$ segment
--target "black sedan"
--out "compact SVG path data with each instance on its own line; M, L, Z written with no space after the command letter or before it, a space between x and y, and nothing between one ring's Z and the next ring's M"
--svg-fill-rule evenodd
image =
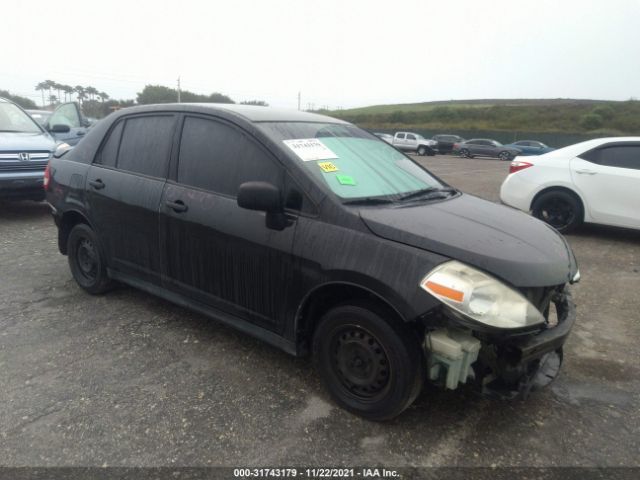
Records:
M473 158L477 156L482 157L487 157L498 158L502 160L511 160L516 156L521 154L521 150L503 145L499 142L491 139L471 139L457 145L457 151L460 156L467 158Z
M449 154L454 150L454 146L461 143L465 141L462 137L456 135L446 134L433 135L432 140L437 141L436 149L439 154Z

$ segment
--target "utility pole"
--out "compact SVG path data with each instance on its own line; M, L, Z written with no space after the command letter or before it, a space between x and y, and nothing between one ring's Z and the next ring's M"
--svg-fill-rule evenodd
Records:
M180 81L180 77L178 77L177 80L177 102L180 103L181 101L181 90Z
M301 108L301 93L299 90L298 95L298 110L302 109Z

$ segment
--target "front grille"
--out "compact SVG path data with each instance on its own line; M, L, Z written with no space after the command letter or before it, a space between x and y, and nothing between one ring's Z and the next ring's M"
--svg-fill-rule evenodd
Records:
M20 164L4 165L0 162L0 172L13 172L36 171L44 171L46 167L46 163L37 162L39 163L26 163Z

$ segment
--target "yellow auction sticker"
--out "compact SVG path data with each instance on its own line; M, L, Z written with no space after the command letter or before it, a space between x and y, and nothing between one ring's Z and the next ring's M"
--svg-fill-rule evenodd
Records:
M327 173L339 171L338 167L336 166L331 162L319 162L318 165L323 171L323 172Z

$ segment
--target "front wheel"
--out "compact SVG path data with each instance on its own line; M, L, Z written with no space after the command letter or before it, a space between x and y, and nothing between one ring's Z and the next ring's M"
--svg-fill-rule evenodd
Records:
M372 420L385 420L397 416L415 400L422 386L423 360L418 339L405 325L399 324L384 311L366 303L340 305L332 309L322 317L313 337L313 349L314 363L327 388L339 404L352 412Z
M562 233L567 233L573 230L581 224L583 220L583 215L581 203L573 194L563 191L550 191L539 196L534 202L532 206L532 214L537 218L549 224Z
M113 287L113 282L108 278L106 270L106 261L95 232L87 224L77 224L71 231L68 238L67 248L68 260L72 274L78 285L90 294L98 294L103 293L109 290Z
M424 146L420 146L417 151L417 153L419 156L423 156L427 154L427 151L425 147Z

